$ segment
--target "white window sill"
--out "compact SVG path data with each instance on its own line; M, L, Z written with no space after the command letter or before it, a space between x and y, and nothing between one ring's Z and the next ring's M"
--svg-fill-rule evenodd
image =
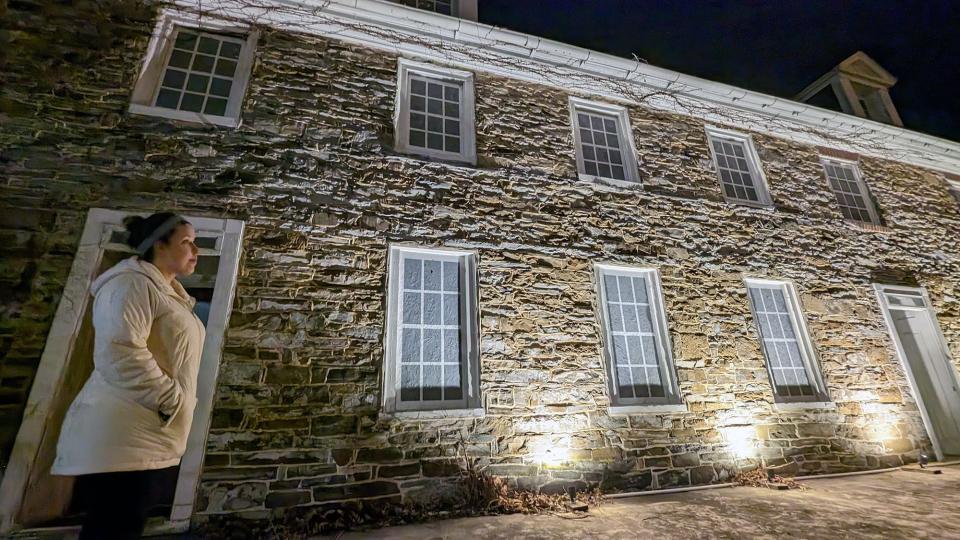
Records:
M638 180L624 180L608 178L584 173L578 173L578 178L582 181L599 183L616 187L633 188L643 188L642 183Z
M609 406L609 413L611 416L618 415L644 414L670 413L673 412L687 412L687 407L684 402L679 404L647 405Z
M775 205L771 202L759 202L747 200L733 199L735 198L724 197L724 200L729 203L734 205L743 206L760 209L774 209Z
M234 128L238 127L240 123L239 118L209 115L193 112L170 109L161 107L149 106L137 104L130 104L129 109L130 113L148 116L158 117L207 125L214 125Z
M476 418L485 416L485 409L481 408L473 408L471 409L456 409L442 410L420 411L405 411L383 412L379 414L379 420L409 420L432 419L457 418Z
M865 222L844 218L844 221L854 227L865 231L883 233L888 233L893 232L893 229L876 223Z
M836 404L833 402L776 402L772 405L775 411L781 411L785 412L790 411L795 411L811 409L836 409Z
M414 156L430 158L439 161L460 164L476 165L476 158L475 154L463 153L459 154L448 152L434 150L420 147L416 147L403 143L399 143L396 147L397 152Z

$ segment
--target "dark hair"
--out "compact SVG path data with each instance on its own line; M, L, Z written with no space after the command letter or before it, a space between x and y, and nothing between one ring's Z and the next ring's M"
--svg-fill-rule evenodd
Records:
M128 232L126 243L135 250L151 235L171 218L178 217L174 227L156 239L165 243L167 243L179 225L189 224L188 221L170 212L159 212L145 218L134 215L126 217L123 222ZM144 253L138 253L139 258L148 262L153 262L153 246L151 245Z

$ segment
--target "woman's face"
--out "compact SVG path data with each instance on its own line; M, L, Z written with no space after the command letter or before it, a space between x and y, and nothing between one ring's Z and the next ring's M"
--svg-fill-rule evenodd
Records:
M154 257L153 264L165 273L180 276L188 276L194 272L197 261L198 248L195 244L195 232L193 226L189 224L182 224L175 229L170 238L166 243L159 241L154 245Z

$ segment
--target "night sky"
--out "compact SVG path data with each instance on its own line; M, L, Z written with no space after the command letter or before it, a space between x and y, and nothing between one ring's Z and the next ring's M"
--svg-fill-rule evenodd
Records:
M960 142L960 2L941 0L920 1L862 0L728 1L678 0L671 1L611 0L478 0L482 22L629 58L634 54L654 65L772 95L790 98L848 56L861 49L899 79L890 94L907 128Z

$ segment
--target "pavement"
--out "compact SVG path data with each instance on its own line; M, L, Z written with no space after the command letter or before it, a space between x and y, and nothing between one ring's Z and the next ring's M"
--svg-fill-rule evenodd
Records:
M339 540L364 539L423 540L498 539L522 540L545 539L597 539L644 538L671 539L708 538L884 539L960 539L960 466L940 467L942 475L903 469L875 474L805 480L800 482L808 489L780 491L765 488L735 487L608 500L578 519L553 515L513 515L464 518L346 533L331 537Z

